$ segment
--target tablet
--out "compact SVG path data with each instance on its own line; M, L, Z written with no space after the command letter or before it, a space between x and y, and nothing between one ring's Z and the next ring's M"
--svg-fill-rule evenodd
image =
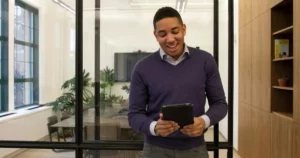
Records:
M164 105L162 107L163 120L170 120L175 122L182 128L187 125L189 125L194 123L193 108L193 104L189 103L184 103L180 104L176 104Z

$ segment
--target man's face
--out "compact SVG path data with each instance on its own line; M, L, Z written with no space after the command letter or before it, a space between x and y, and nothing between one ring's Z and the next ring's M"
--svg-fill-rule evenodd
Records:
M183 52L184 38L184 37L186 33L186 26L181 24L179 21L176 17L170 17L172 18L168 18L160 19L162 20L156 22L156 29L154 30L154 34L160 46L165 52L166 53L174 58L174 59L178 59Z

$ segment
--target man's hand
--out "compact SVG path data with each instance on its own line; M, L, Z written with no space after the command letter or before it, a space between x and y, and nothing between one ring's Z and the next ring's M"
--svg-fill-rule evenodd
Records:
M179 129L179 125L176 123L172 121L163 120L163 116L164 115L160 114L160 118L157 122L155 129L157 134L163 137L166 137L172 133L178 130Z
M181 132L189 136L194 137L201 136L205 127L205 121L202 119L204 118L194 117L194 124L188 125L183 127L185 128L181 129Z

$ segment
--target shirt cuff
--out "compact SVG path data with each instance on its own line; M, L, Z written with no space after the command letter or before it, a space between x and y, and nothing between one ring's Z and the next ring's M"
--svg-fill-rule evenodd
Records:
M205 122L205 129L207 129L210 125L210 120L208 116L206 115L202 115L201 117L200 115L201 119L202 117Z
M157 121L153 121L152 123L151 121L150 127L150 131L153 136L157 136L155 132L155 127L157 123Z

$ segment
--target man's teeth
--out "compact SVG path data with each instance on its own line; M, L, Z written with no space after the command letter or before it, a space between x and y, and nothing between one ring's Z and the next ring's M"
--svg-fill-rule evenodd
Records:
M175 48L177 46L175 45L171 46L168 47L172 48Z

